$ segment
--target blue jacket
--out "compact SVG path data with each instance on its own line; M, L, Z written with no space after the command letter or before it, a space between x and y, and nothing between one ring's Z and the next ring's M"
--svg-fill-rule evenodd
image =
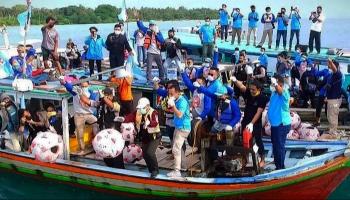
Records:
M295 64L296 66L300 66L301 62L302 55L300 54L302 53L295 52L294 55Z
M137 20L137 25L139 29L144 33L142 34L148 34L146 33L151 31L151 30L145 26L144 25L142 21L140 19L138 22ZM156 40L161 44L163 44L165 41L163 36L160 30L156 35Z
M277 21L278 25L277 26L277 30L287 30L288 26L288 19L285 15L284 17L277 17Z
M232 17L233 22L232 27L237 29L241 29L242 27L243 22L241 21L243 21L243 17L242 14L238 13L235 13L231 15Z
M260 65L265 66L263 67L268 68L268 57L265 53L261 55L258 57L259 62L260 60Z
M209 96L205 95L204 96L204 108L202 113L200 113L200 117L203 119L205 119L209 113L211 109L211 98ZM197 88L193 86L193 84L188 76L184 71L183 73L181 73L182 78L184 83L189 90L193 93Z
M29 64L27 64L26 68L26 72L23 72L24 64L24 59L18 56L14 56L10 58L9 62L11 65L13 70L14 76L14 77L18 76L19 77L23 77L24 75L28 78L31 78L32 76L32 66ZM17 62L18 64L19 65L15 65L12 63Z
M217 98L218 97L214 94L217 93L225 94L227 93L227 89L219 79L216 79L216 80L211 83L210 83L208 87L204 87L202 86L198 88L198 92L202 93L211 98L211 108L209 113L208 116L215 117L215 110Z
M325 85L327 84L327 80L328 80L331 74L328 69L324 69L320 71L316 70L315 69L315 73L314 75L319 79L321 77L323 77L323 81L320 83L319 84L319 88L320 86L319 91L319 95L324 97L326 94L326 90Z
M86 59L91 60L103 60L103 47L105 47L105 43L102 37L99 36L101 35L97 35L97 37L96 41L90 36L87 37L85 41L85 44L89 46L88 49L86 56Z
M221 114L220 119L217 119L218 117L218 115L216 115L216 119L219 120L222 124L226 124L231 126L233 127L239 122L241 118L241 114L237 101L233 98L231 98L229 104L223 101L220 101L218 107L219 108L224 110L221 110Z
M259 16L257 12L250 12L248 16L248 22L249 20L248 27L251 28L255 28L257 27L257 23L259 20Z
M300 18L301 20L301 18L299 14L294 14L296 13L292 14L290 17L291 21L291 30L300 30L301 26Z

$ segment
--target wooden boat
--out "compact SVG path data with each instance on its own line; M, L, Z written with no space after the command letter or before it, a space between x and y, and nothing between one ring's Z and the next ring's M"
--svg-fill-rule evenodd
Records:
M135 166L127 165L126 169L114 169L107 167L94 164L79 162L73 160L57 160L56 163L45 163L35 160L32 156L25 153L17 153L0 150L0 168L30 175L81 186L86 186L93 189L112 192L117 194L121 193L125 195L139 196L143 198L149 197L168 198L207 199L291 199L297 195L299 199L326 199L331 192L350 174L350 158L343 156L348 142L298 142L288 141L286 144L286 169L267 172L272 169L273 164L269 164L265 167L266 172L252 177L224 178L215 178L185 177L182 179L171 179L162 174L153 179L149 179L149 173L142 171L135 171ZM271 160L272 150L270 143L265 143L267 151L267 161ZM310 157L306 156L306 152L312 152Z

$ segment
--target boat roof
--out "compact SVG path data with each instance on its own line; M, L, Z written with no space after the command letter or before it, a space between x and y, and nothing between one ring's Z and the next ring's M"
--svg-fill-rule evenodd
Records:
M217 46L219 50L219 52L224 53L228 53L232 54L233 53L235 48L237 47L241 50L246 50L248 55L252 55L259 56L260 54L260 48L256 48L255 46L249 45L251 46L246 46L245 42L242 42L240 46L236 45L231 45L230 41L227 42L223 41L217 41ZM339 55L328 55L328 52L329 48L321 48L321 50L320 54L309 54L308 57L314 60L317 60L323 63L327 62L328 58L334 59L342 63L350 63L350 57L347 57ZM182 46L193 47L201 48L202 46L198 34L185 33L181 32L177 32L175 36L181 39ZM282 50L283 52L282 47L280 50L270 49L269 50L267 46L264 46L266 50L266 54L270 57L277 57L277 56Z

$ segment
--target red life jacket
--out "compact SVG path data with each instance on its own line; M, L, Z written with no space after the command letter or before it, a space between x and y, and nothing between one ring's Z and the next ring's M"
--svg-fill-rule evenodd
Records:
M152 33L154 32L148 31L145 36L144 42L144 46L146 49L150 49L148 48L150 47L152 42L152 38L154 37L154 39L156 42L157 48L160 49L161 49L161 43L158 41L157 40L155 34Z

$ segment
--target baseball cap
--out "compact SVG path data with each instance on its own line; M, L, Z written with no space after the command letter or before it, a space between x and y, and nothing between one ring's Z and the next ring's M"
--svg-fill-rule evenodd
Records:
M136 108L139 109L145 108L147 105L150 105L150 102L147 98L143 97L144 98L140 98L139 100Z

